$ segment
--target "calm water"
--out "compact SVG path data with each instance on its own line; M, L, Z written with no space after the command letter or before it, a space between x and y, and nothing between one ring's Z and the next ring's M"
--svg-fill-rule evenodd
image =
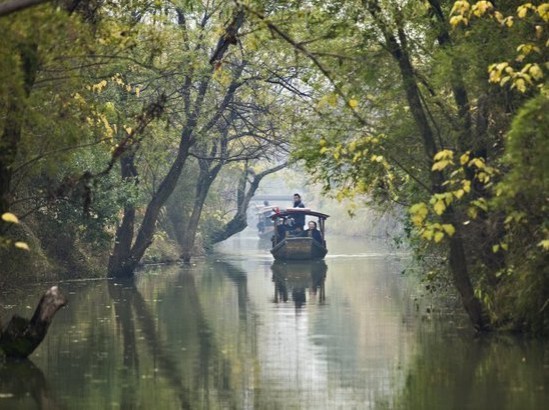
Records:
M61 287L71 303L56 316L45 341L26 363L0 363L0 409L9 409L321 409L543 409L549 404L549 343L506 337L476 339L464 320L426 313L425 301L417 298L422 287L400 272L408 259L375 244L332 240L326 262L289 264L274 263L267 249L252 236L242 236L225 244L214 258L197 261L189 266L155 267L140 273L134 282L118 283L104 280L63 283ZM15 312L29 316L45 286L21 292L0 295L0 312L4 322Z

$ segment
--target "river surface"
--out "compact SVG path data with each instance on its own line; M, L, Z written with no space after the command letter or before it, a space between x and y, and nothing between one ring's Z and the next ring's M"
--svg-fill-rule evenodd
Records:
M267 246L246 233L221 245L214 257L197 260L190 265L147 267L131 282L117 282L104 280L64 282L59 286L69 299L69 305L58 313L43 344L25 362L0 362L0 409L431 409L544 409L549 407L549 345L546 341L519 339L508 336L476 338L464 316L433 312L417 280L402 272L411 262L408 256L378 243L334 238L329 244L330 251L324 262L284 264L274 263ZM5 323L14 312L29 317L46 285L0 295L0 314Z

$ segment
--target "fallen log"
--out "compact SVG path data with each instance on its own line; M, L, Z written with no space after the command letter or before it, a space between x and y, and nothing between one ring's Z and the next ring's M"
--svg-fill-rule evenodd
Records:
M15 314L0 335L0 349L4 352L7 357L18 358L26 358L38 347L45 337L48 329L54 316L60 308L67 304L67 299L63 296L56 285L44 293L30 321Z

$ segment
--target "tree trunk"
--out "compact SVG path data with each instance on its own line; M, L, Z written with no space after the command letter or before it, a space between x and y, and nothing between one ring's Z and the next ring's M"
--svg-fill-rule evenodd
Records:
M38 347L45 337L48 329L54 316L60 308L66 305L67 301L65 297L61 294L57 286L53 286L42 297L30 321L15 314L0 336L0 349L3 350L7 357L18 358L26 358Z
M255 175L252 180L248 189L246 190L248 180L249 170L246 169L239 183L239 187L237 193L237 212L229 222L219 230L212 234L208 241L209 245L215 244L227 239L232 236L244 230L247 226L247 212L252 198L259 187L261 180L268 175L276 172L286 167L289 163L285 162L284 163Z
M12 89L8 98L7 110L5 114L4 129L0 141L0 214L8 211L11 203L11 191L12 169L16 159L21 138L22 129L25 107L25 102L30 95L32 87L35 81L38 69L38 49L36 44L23 44L19 46L23 75L23 90L16 89Z
M468 271L466 254L464 248L464 244L463 239L460 234L460 229L456 229L456 233L449 240L450 247L449 254L449 263L454 285L460 294L462 303L474 327L478 331L486 331L490 330L489 320L479 299L474 294ZM456 225L454 220L454 226Z
M442 191L443 175L439 172L431 172L433 158L437 151L437 147L430 124L421 99L420 92L414 72L410 57L407 50L407 38L402 27L397 26L398 40L384 22L382 11L377 0L364 0L365 4L384 36L387 48L397 62L402 79L407 100L411 112L422 139L430 174L432 190L434 193ZM461 234L462 226L458 221L453 210L450 206L446 211L444 216L456 229L455 235L450 238L449 257L450 262L449 266L452 276L454 285L458 291L466 311L476 330L488 330L484 309L480 301L476 298L468 270L465 250Z
M121 258L113 259L113 265L109 267L109 277L128 277L132 276L146 250L152 243L158 217L161 209L173 191L181 174L185 163L188 157L189 148L192 143L191 136L194 125L190 124L184 131L178 154L168 173L153 196L147 207L146 212L136 239L130 251L125 258Z
M203 107L204 100L210 85L215 68L213 66L209 73L203 77L198 86L197 92L191 108L190 90L194 85L190 76L186 76L181 92L184 97L184 108L188 117L187 122L181 133L177 156L165 177L154 194L146 209L144 217L129 256L123 260L118 261L109 268L109 277L125 277L132 276L145 252L152 243L158 217L162 208L174 190L189 155L189 151L195 142L194 133L204 134L215 125L226 109L233 97L236 90L241 84L236 81L231 83L223 100L210 120L198 132L196 129ZM244 22L244 13L238 8L229 26L231 33L237 33ZM225 42L217 47L213 54L217 59L222 59L228 48ZM180 19L180 24L184 22Z
M211 185L217 176L223 164L217 164L211 171L208 164L212 161L201 161L200 172L197 183L195 200L193 205L193 209L186 228L183 234L183 240L181 244L182 248L182 252L181 256L184 262L190 262L200 219L204 203L205 203Z
M133 203L127 203L124 207L124 212L121 224L117 229L115 237L115 242L112 253L109 259L108 268L109 276L128 276L132 273L127 271L126 264L131 258L131 248L133 239L136 211ZM133 151L127 152L120 157L121 173L123 181L127 183L133 183L137 185L138 172L134 164L135 154ZM113 274L118 271L118 275Z

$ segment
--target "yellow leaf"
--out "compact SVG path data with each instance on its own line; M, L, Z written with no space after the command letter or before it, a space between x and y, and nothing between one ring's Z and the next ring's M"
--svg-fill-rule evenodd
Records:
M463 167L469 160L470 156L470 152L468 151L460 157L460 163Z
M450 18L450 24L454 27L458 26L461 22L462 23L466 26L468 25L468 19L460 15L458 15Z
M510 76L506 76L502 78L499 85L502 86L504 86L511 78Z
M493 253L497 253L499 251L500 245L498 244L494 245L493 244L492 251Z
M454 163L453 162L449 160L440 160L442 161L435 162L432 167L432 171L441 171L449 165Z
M549 239L547 239L540 241L538 244L538 246L542 247L545 250L549 250Z
M469 11L470 7L469 1L465 0L457 0L459 1L455 1L450 13L451 14L461 14L461 15L465 14Z
M7 212L7 213L2 214L2 220L4 220L6 222L17 224L19 223L19 221L16 215L12 214L14 213Z
M534 64L530 67L529 72L531 75L535 80L539 80L543 78L543 76L544 76L542 71L538 64Z
M428 229L424 231L421 236L423 236L421 237L430 241L433 237L434 232L430 229Z
M445 204L444 200L438 200L434 205L434 210L437 215L442 215L446 208L446 204Z
M501 24L503 22L504 18L501 12L497 11L494 14L495 17L497 21Z
M19 241L14 243L14 246L19 249L30 251L30 249L28 245L24 242Z
M463 189L459 189L453 192L454 196L458 199L460 199L464 196L465 192Z
M528 10L528 9L525 5L521 5L523 6L518 7L517 11L517 15L519 18L523 18L526 17Z
M453 236L455 233L455 229L453 225L449 224L443 224L442 227L445 232L450 236Z
M549 20L549 3L543 3L537 8L537 12L542 19L546 22L548 22Z
M438 243L444 238L444 233L440 231L439 231L434 234L434 240L437 244Z
M445 159L453 159L453 152L454 151L445 149L436 153L434 157L434 161L439 161Z
M478 170L483 169L485 168L485 164L483 159L479 158L473 158L473 159L469 161L468 166L470 167L475 166Z
M513 85L512 88L515 87L522 93L524 93L526 90L526 83L524 79L520 78L516 80Z
M484 1L479 1L474 5L472 9L472 13L478 17L479 17L483 16L486 12L487 11L492 9L493 7L491 3L491 2L483 0Z
M353 108L353 109L357 107L358 105L358 101L355 99L350 99L348 103L349 107Z

